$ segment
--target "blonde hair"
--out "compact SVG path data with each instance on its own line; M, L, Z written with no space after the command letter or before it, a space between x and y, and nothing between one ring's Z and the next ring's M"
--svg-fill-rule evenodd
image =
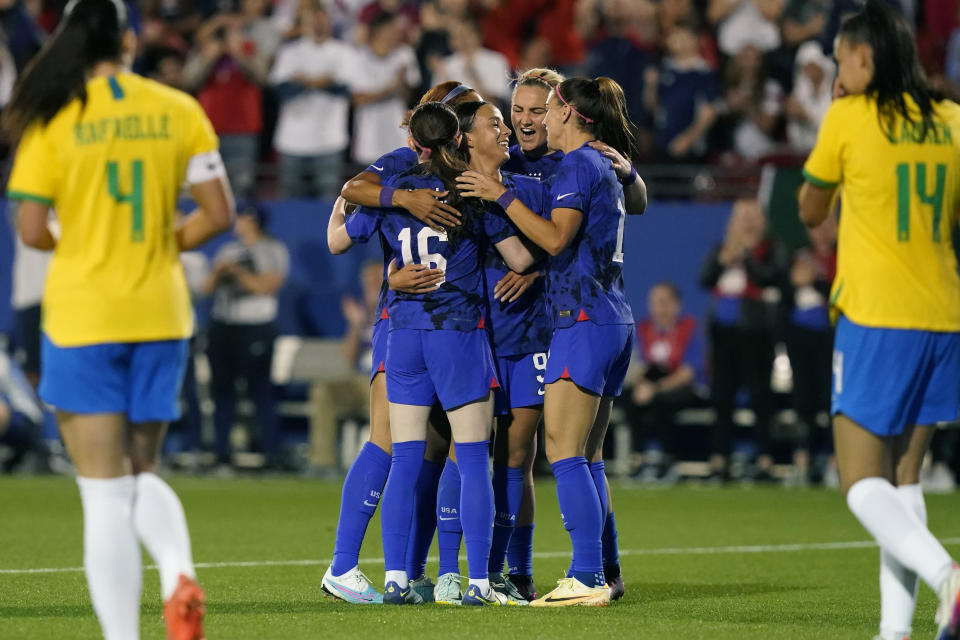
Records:
M516 87L523 86L530 86L544 88L551 91L555 86L564 81L564 76L554 69L548 68L532 68L525 71L519 72L514 80Z

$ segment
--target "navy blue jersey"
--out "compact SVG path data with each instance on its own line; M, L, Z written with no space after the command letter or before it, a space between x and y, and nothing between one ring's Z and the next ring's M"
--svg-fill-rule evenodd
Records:
M494 286L508 273L509 268L500 253L491 245L486 252L485 267L486 290L488 309L487 326L495 354L500 357L542 352L547 351L552 333L552 324L547 314L544 279L539 277L521 297L510 303L494 299ZM534 178L503 172L502 177L503 184L517 194L519 200L538 215L545 216L550 194L546 187ZM493 208L499 209L494 203Z
M384 155L364 170L379 175L383 185L388 179L412 168L418 163L418 158L415 152L405 146L394 150ZM346 217L346 230L348 234L355 243L366 243L379 230L380 212L369 209L364 210L362 215L357 216L358 211ZM387 317L385 312L389 289L387 281L387 272L389 264L392 259L389 248L382 237L380 239L384 257L384 280L380 290L374 324Z
M509 148L510 158L500 167L503 171L535 178L541 181L548 181L556 172L564 155L560 150L549 154L528 156L522 151L519 145L515 144Z
M550 208L572 208L582 212L582 222L571 243L549 262L547 296L550 313L557 327L570 327L584 314L596 324L633 324L631 309L625 294L622 275L625 211L623 191L609 160L599 152L585 144L565 156L552 182Z
M416 329L470 331L479 327L485 311L485 303L481 260L490 244L495 244L516 233L505 217L494 210L495 204L466 217L461 231L452 239L426 225L404 210L395 208L385 210L380 225L380 231L397 260L397 268L410 264L423 264L445 271L445 280L438 288L428 293L415 295L395 291L388 301L388 311L391 321L391 329ZM397 188L446 190L441 181L418 167L386 181Z
M383 253L384 261L383 283L379 293L377 307L374 320L374 324L388 317L386 311L390 293L387 281L387 270L392 257L391 249L379 232L383 214L383 209L360 207L356 208L354 212L345 217L345 229L348 235L354 243L362 244L368 242L374 235L378 235Z
M365 172L370 172L381 176L381 183L387 178L397 175L412 168L414 166L418 164L418 158L416 153L408 147L401 147L387 153L379 158L365 169Z

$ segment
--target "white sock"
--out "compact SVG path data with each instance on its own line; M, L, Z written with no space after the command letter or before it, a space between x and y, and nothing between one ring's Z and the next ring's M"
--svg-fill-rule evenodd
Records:
M135 494L135 479L131 476L103 479L77 477L83 510L84 542L84 566L92 603L106 640L136 640L139 636L139 613L142 582L142 564L141 553L132 522L132 512Z
M397 583L401 590L405 588L409 585L408 577L405 571L401 570L385 571L385 584L392 581Z
M484 596L488 594L491 588L488 577L483 579L470 579L468 587L471 586L478 586L480 593Z
M915 572L937 593L941 582L949 573L952 566L952 559L943 547L920 520L914 511L906 506L891 483L884 478L872 477L857 481L848 491L847 500L850 509L883 550L887 552L904 567Z
M900 640L910 635L916 602L918 585L917 574L901 564L890 553L881 550L880 582L881 604L880 638ZM921 486L917 484L898 486L896 492L903 504L925 525L927 520L925 505Z
M136 533L159 568L162 596L164 601L171 597L177 586L179 575L183 574L192 579L196 577L192 558L191 545L184 513L180 500L172 489L159 477L152 473L141 473L136 476L136 496L133 512L133 521Z

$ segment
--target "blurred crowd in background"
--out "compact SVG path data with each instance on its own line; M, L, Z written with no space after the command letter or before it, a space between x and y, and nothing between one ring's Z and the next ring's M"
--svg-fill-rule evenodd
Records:
M613 77L625 88L633 121L641 130L645 162L663 164L710 162L713 167L750 165L774 155L804 155L815 142L817 126L830 101L833 67L830 56L840 20L858 7L855 0L144 0L128 3L133 24L140 37L136 71L197 95L218 130L234 187L239 195L328 196L335 194L343 176L405 142L398 125L406 108L434 83L455 78L475 88L487 99L509 107L511 75L517 70L551 65L566 73ZM64 3L60 0L0 0L0 107L8 99L15 78L54 28ZM915 27L922 60L930 75L945 88L960 86L960 43L957 0L889 0Z
M836 224L799 237L781 222L796 213L758 192L760 166L797 167L816 141L818 126L831 101L833 38L844 15L857 9L854 0L245 0L149 0L127 4L141 43L134 70L196 95L216 128L233 188L241 200L279 198L333 198L346 178L407 140L398 123L428 86L459 79L508 112L515 71L552 65L568 75L611 76L623 86L643 150L640 169L654 196L731 200L725 229L706 240L698 277L666 277L632 300L638 322L635 367L618 407L608 447L616 471L644 482L670 482L690 473L723 483L731 478L836 485L829 427L832 334L827 303L836 263ZM296 389L276 387L278 300L307 256L268 234L263 208L243 204L233 240L216 251L183 258L196 299L213 299L194 345L198 369L188 371L184 397L185 417L174 429L169 450L199 454L207 466L226 472L238 466L237 451L258 451L266 468L328 472L349 464L343 424L363 425L371 317L380 281L380 265L359 270L358 295L342 298L344 376ZM17 359L0 358L0 441L12 452L0 462L9 471L49 444L17 425L42 423L42 409L30 396L41 366L27 345L38 338L44 258L20 252L14 265ZM960 0L889 0L914 26L927 73L949 93L960 87ZM0 108L8 99L16 77L56 25L62 1L0 0ZM953 490L959 430L938 433L926 481L941 490ZM284 454L291 418L278 401L298 399L307 452L297 461ZM706 291L710 302L702 315L684 312L684 296ZM253 428L248 439L236 436L237 408ZM710 190L727 175L732 191ZM341 338L321 331L302 331L328 339ZM324 215L309 224L326 225Z

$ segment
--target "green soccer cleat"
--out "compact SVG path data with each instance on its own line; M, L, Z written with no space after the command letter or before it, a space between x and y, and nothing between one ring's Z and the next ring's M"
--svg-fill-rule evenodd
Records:
M439 604L448 605L460 605L462 602L462 594L459 575L455 573L447 573L440 576L434 589L434 601Z

